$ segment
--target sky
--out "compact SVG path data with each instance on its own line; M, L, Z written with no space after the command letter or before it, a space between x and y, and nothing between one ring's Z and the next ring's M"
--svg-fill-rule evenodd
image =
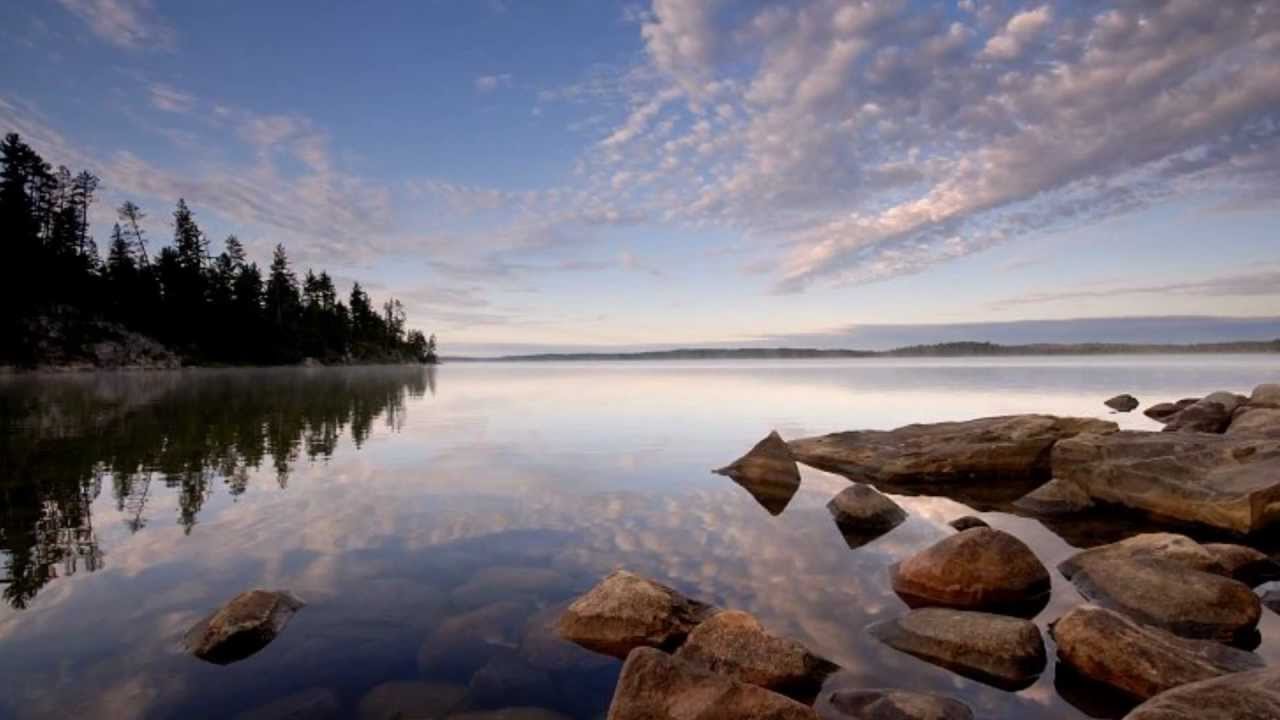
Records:
M125 198L143 206L153 243L172 236L172 206L185 197L216 250L234 232L260 263L282 242L298 270L326 268L344 290L357 279L379 300L395 295L405 303L411 325L437 334L444 354L776 344L873 348L950 339L1188 341L1280 337L1280 4L1272 0L989 1L857 0L447 1L199 3L159 0L9 0L0 29L0 132L17 131L52 163L91 170L103 179L92 219L101 245Z

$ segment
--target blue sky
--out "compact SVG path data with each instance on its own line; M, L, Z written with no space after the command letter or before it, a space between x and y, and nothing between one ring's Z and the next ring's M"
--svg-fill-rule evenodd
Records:
M0 40L0 129L19 131L52 162L91 169L104 179L94 232L105 238L116 204L130 198L147 209L153 243L168 238L171 206L184 196L214 243L235 232L261 262L282 241L299 267L327 268L344 284L358 278L379 298L394 295L406 302L412 324L437 333L448 353L705 344L888 345L954 336L935 326L956 324L977 339L1089 338L1128 326L1075 319L1171 316L1129 325L1174 341L1280 334L1280 321L1205 323L1192 315L1275 319L1280 309L1280 7L1269 1L1151 0L1125 2L654 0L650 3L564 2L190 3L159 0L46 0L11 4Z

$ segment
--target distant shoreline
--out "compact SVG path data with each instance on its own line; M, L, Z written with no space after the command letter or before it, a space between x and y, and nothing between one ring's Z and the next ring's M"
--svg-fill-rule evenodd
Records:
M910 346L884 351L778 347L774 348L687 348L659 351L622 352L550 353L492 356L445 356L441 362L518 362L683 360L750 359L797 359L979 357L1101 355L1234 354L1246 353L1255 354L1280 353L1280 339L1269 341L1250 341L1185 344L1080 343L1064 344L1045 343L1012 345L978 342L960 342Z

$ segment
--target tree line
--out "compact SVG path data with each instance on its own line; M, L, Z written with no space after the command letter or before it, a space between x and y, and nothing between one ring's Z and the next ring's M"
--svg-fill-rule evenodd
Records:
M0 363L39 365L52 344L73 348L84 347L100 339L106 327L116 326L158 340L190 362L220 364L292 364L311 358L322 363L436 361L435 338L407 328L404 306L393 297L378 307L357 282L343 302L327 272L308 269L299 281L283 245L277 245L266 271L247 258L243 244L232 234L215 256L188 203L180 198L173 213L173 239L155 252L143 227L146 213L131 201L118 207L104 259L90 231L90 212L100 180L90 172L53 168L14 132L0 142L0 245L7 260L0 265Z

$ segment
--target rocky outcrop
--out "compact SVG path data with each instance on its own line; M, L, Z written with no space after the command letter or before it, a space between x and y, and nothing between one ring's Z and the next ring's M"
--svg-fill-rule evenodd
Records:
M1042 515L1066 514L1084 511L1092 507L1094 503L1087 493L1073 483L1059 479L1053 479L1014 502L1014 507L1025 512Z
M1232 415L1246 398L1227 392L1215 392L1184 408L1166 422L1164 432L1190 432L1223 433L1231 422Z
M974 714L968 706L957 700L946 696L930 693L891 689L839 690L830 694L825 705L830 708L830 713L824 716L832 719L845 718L852 720L973 720Z
M974 528L986 528L991 526L984 520L976 516L966 515L948 522L948 525L958 531L962 531Z
M1212 554L1182 536L1170 535L1150 535L1082 552L1063 562L1058 568L1087 599L1101 606L1124 614L1141 623L1158 627L1184 637L1210 639L1226 642L1246 642L1254 636L1261 610L1259 601L1247 585L1221 575L1226 572Z
M1216 559L1225 575L1252 587L1256 587L1264 583L1280 579L1280 563L1258 550L1242 545L1219 543L1212 543L1201 546Z
M186 635L185 644L189 652L199 658L215 664L228 664L251 656L269 644L286 626L293 614L304 606L303 602L288 592L255 589L241 594L191 628Z
M1052 469L1055 478L1075 485L1096 502L1119 505L1154 515L1244 533L1260 531L1280 519L1280 439L1228 435L1222 436L1197 433L1118 432L1104 435L1084 434L1058 442L1052 450Z
M935 608L910 610L904 617L872 625L869 630L873 636L894 648L961 674L1005 689L1014 690L1024 688L1033 683L1045 667L1046 658L1043 640L1035 624L1023 619L985 613Z
M1125 716L1124 720L1270 720L1280 717L1280 668L1271 668L1229 675L1224 677L1184 685L1161 694L1147 701Z
M807 702L815 697L825 677L836 669L835 665L813 654L799 643L769 633L754 616L742 611L722 611L696 627L676 653L676 657L709 671L743 682L759 686Z
M1153 627L1141 625L1118 613L1096 606L1080 606L1067 613L1052 626L1051 633L1057 644L1058 659L1082 676L1140 699L1145 699L1180 685L1262 667L1263 662L1257 655L1209 640L1185 639Z
M629 654L623 667L608 714L608 720L735 720L741 718L764 720L818 720L812 708L768 690L712 673L681 659L651 648L639 647Z
M1050 578L1047 570L1031 550L1021 541L1006 532L989 528L973 528L945 538L892 568L892 588L909 604L916 607L933 605L965 609L985 609L1018 612L1025 610L1033 613L1043 606L1050 588Z
M788 446L774 430L765 438L759 442L746 454L729 465L713 471L731 478L745 489L769 512L774 515L780 514L798 490L801 479L796 462Z
M1103 402L1106 406L1116 411L1125 413L1130 412L1138 407L1140 403L1137 398L1129 394L1119 394Z
M1158 403L1149 407L1144 411L1144 415L1160 422L1167 422L1184 409L1197 402L1200 398L1185 398L1175 402L1168 402Z
M858 547L886 533L906 520L907 514L900 506L870 486L860 483L854 483L833 498L827 507L850 547Z
M996 478L1025 479L1032 476L1047 476L1049 468L1047 451L1059 440L1083 433L1107 433L1118 429L1114 423L1088 418L1063 418L1046 415L1016 415L984 418L968 421L910 425L887 431L866 431L844 432L792 441L789 445L796 459L806 464L841 474L859 482L917 485L925 489L934 483Z
M714 608L706 604L686 597L673 589L626 571L620 570L611 574L570 605L557 624L558 633L565 639L591 650L624 659L634 648L647 647L673 650L680 645L694 628L713 614Z

